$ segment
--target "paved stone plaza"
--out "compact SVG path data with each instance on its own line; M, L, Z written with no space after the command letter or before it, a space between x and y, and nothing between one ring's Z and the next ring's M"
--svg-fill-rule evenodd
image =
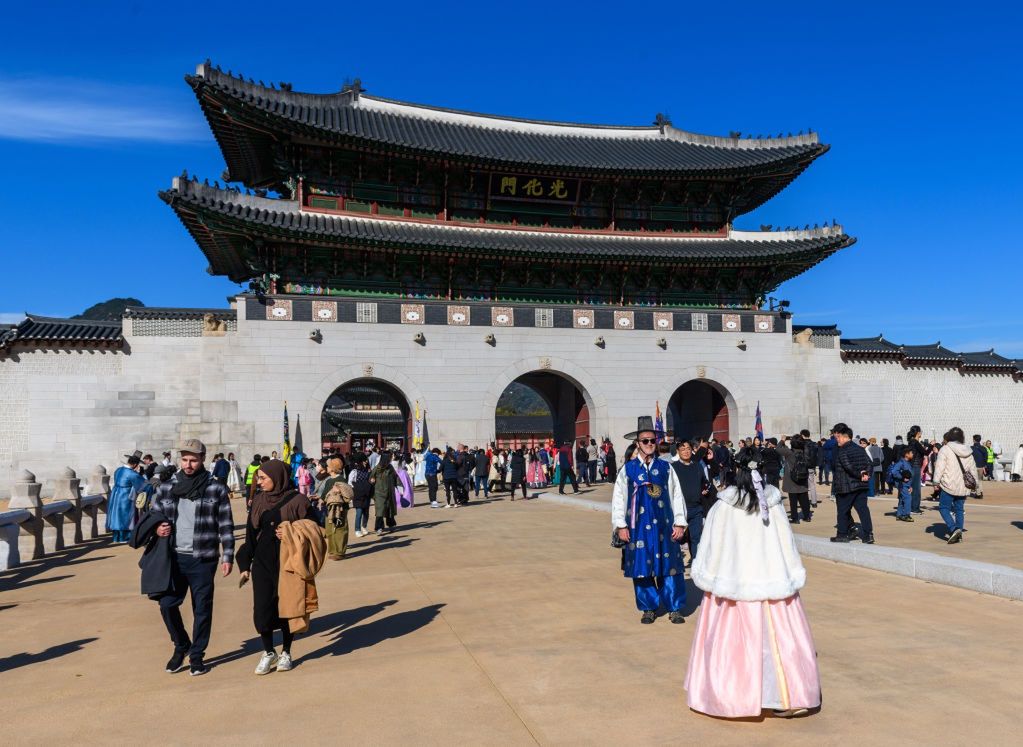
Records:
M1003 744L1018 743L1017 695L1023 684L1018 638L1023 603L810 558L803 596L816 640L824 692L823 711L795 721L731 722L708 718L686 709L682 684L696 619L677 627L664 620L640 627L628 583L617 569L617 554L609 548L607 516L535 500L513 503L500 499L455 510L412 509L399 515L400 528L392 537L355 540L348 560L328 565L318 579L322 607L310 634L295 641L296 670L258 678L253 675L258 646L251 624L251 591L237 589L237 574L219 580L209 675L197 679L161 671L170 649L155 604L138 595L137 552L97 540L0 575L0 661L8 718L7 743L230 743L301 741L309 743L544 744L666 743L743 744ZM690 610L698 598L690 585Z

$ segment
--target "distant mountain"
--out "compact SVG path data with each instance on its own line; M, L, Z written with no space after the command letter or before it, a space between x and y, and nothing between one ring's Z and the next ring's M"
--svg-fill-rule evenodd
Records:
M550 415L550 409L545 401L535 390L524 384L514 382L507 387L497 403L496 414L500 416L527 416Z
M143 302L135 298L114 298L103 302L95 304L80 314L72 317L74 319L81 319L101 321L121 319L125 308L129 306L144 306Z

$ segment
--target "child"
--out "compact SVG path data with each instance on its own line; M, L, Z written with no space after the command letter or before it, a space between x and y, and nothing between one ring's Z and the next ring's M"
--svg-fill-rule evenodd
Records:
M914 520L911 514L912 488L912 467L910 462L914 451L910 448L903 448L900 459L891 466L887 474L887 482L898 490L898 503L896 511L896 519L900 521L913 522Z

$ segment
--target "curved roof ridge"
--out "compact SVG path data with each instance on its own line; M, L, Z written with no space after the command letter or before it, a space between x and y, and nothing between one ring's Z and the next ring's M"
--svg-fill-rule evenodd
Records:
M667 121L662 124L642 125L615 125L551 121L469 111L404 101L365 94L360 88L347 87L339 92L319 94L293 91L287 83L283 89L230 72L224 72L208 60L197 65L194 76L185 76L190 83L198 79L217 85L227 84L237 92L258 99L271 97L287 105L302 107L317 107L326 104L389 113L395 115L491 130L539 134L637 140L663 140L741 150L778 148L820 144L818 133L811 131L805 134L760 138L706 135L677 128Z
M191 196L215 203L280 213L303 214L320 217L336 221L342 220L369 226L399 224L411 224L427 230L497 235L518 235L530 233L551 237L568 236L576 238L582 235L588 240L641 241L677 242L681 240L693 242L718 242L726 239L753 243L803 240L846 236L843 226L839 224L804 230L764 232L760 231L739 231L729 228L726 236L714 236L679 234L661 235L651 232L596 232L562 231L555 229L516 228L483 224L465 224L423 221L399 217L371 215L356 213L328 213L300 207L298 201L257 196L200 182L193 178L179 176L172 179L172 189L184 196Z

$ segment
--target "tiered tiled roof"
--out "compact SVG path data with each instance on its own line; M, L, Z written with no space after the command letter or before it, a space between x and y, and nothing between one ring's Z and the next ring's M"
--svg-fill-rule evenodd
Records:
M510 118L421 105L367 95L358 82L332 94L299 93L284 83L281 88L225 73L207 61L185 78L195 92L228 163L231 178L252 185L272 182L274 133L289 133L333 145L344 144L505 167L548 167L574 173L653 174L750 174L786 171L786 183L827 150L815 133L754 139L700 135L677 129L659 115L654 126L604 126Z
M555 255L566 259L618 259L635 256L650 260L692 260L711 265L744 265L772 267L784 272L784 279L795 276L855 241L838 225L799 231L730 232L722 237L689 237L683 234L626 233L497 227L372 216L337 215L301 209L297 201L260 197L176 177L171 188L159 196L172 207L210 260L211 271L241 282L253 275L243 251L257 237L338 246L369 246L395 251L408 248L436 250L457 256L489 254L531 256Z
M26 318L18 324L8 326L5 330L0 330L0 350L9 349L17 343L30 343L46 345L56 344L79 345L91 347L120 347L123 343L121 320L101 321L78 319L53 318L27 314Z
M925 366L930 365L958 367L961 371L998 371L1018 374L1023 373L1023 362L1009 359L995 353L993 349L979 352L955 352L941 345L940 341L933 344L919 345L899 345L891 342L880 336L872 338L841 338L840 348L843 359L896 359L907 365Z

